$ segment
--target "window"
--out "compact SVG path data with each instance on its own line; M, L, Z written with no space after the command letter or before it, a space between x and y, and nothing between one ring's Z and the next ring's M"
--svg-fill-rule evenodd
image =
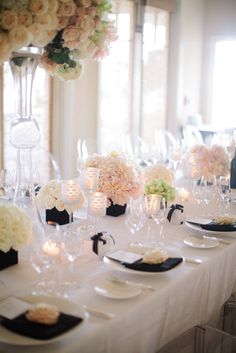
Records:
M139 137L149 142L154 141L154 130L165 127L166 115L167 72L168 58L168 42L169 12L150 6L143 6L133 1L125 1L116 1L115 11L116 15L116 22L119 38L113 45L109 56L103 60L100 66L99 116L98 119L98 143L101 151L111 149L122 150L125 136L129 133L135 140Z

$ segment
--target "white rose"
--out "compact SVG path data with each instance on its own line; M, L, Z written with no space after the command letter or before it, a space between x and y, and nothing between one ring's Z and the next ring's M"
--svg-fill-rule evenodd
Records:
M29 6L30 10L33 15L42 15L47 13L48 11L48 0L30 0Z
M79 35L79 31L77 27L71 26L69 26L63 30L62 37L66 43L66 41L73 41L78 39Z
M73 0L67 0L65 1L60 3L57 13L58 13L58 16L65 16L70 17L74 15L75 13L76 6Z
M46 31L42 32L40 36L39 37L35 37L32 41L32 44L36 45L34 46L44 47L53 40L57 33L57 31L55 30L49 30L51 31Z
M28 28L22 25L18 25L9 32L9 36L10 44L12 49L15 50L19 49L19 48L27 46L31 44L32 36L31 32L28 29Z
M88 15L85 15L82 19L80 23L80 28L85 31L90 32L92 32L94 29L94 25L95 25L94 21L92 17Z
M168 259L168 256L166 252L161 249L157 248L154 249L146 251L144 255L143 260L144 263L153 264L157 264L162 263Z
M2 28L6 30L10 30L17 26L18 22L18 17L16 12L12 10L5 10L7 11L2 11L0 15L0 24Z
M58 211L62 211L65 210L65 206L63 202L62 201L58 199L57 201L56 199L55 206Z
M25 10L26 11L20 11L18 14L18 24L19 24L23 25L27 27L31 25L33 23L33 19L31 13L29 11Z

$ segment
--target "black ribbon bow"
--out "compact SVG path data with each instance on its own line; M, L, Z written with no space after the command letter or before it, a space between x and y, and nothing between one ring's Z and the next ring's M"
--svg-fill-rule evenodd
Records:
M94 253L95 252L98 256L98 243L100 240L103 244L104 245L108 242L103 238L101 237L103 237L103 233L102 232L98 232L100 233L97 233L91 237L92 242L93 240L93 245L92 249Z
M167 216L168 221L170 222L174 211L176 210L180 210L182 214L184 211L184 206L179 204L173 204L175 205L171 205L170 209Z

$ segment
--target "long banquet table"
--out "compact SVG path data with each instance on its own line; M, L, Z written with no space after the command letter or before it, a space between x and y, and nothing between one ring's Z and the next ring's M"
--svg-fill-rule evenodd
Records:
M106 312L114 313L114 319L106 320L92 316L88 317L84 325L79 326L75 331L56 342L44 345L22 346L12 344L0 343L0 353L22 353L26 351L32 353L41 353L46 349L52 353L141 353L154 353L172 339L193 326L206 323L214 325L219 319L222 307L224 303L236 289L236 236L232 234L221 236L228 240L228 244L220 243L218 247L207 249L198 249L187 247L182 240L192 234L192 230L183 225L176 225L166 222L165 226L166 244L168 249L187 257L202 259L202 264L186 262L167 272L150 275L139 275L116 271L90 254L85 255L77 260L75 275L80 286L69 293L69 299L79 305L87 304ZM10 295L26 295L31 293L37 275L29 261L29 249L21 252L19 264L0 272L0 279L4 285L0 289L0 299ZM98 295L94 290L94 285L102 279L114 274L120 278L148 284L154 287L156 291L144 290L137 297L121 300L106 298ZM107 216L101 220L101 228L111 233L115 239L117 248L129 240L129 232L125 225L124 216L115 218ZM139 236L144 239L147 231L143 229ZM232 205L236 209L236 205Z

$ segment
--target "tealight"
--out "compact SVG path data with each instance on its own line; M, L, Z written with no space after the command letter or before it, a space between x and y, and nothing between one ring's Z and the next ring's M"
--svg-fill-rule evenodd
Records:
M79 180L75 179L71 180L68 180L62 181L61 186L62 201L66 204L76 204L80 198L81 191L80 188Z
M100 217L105 216L106 212L107 202L107 196L105 193L99 192L94 192L90 194L89 199L89 214L96 217Z
M184 202L184 201L188 201L189 199L190 192L186 189L184 188L180 188L178 194L178 195L180 199L180 200Z
M60 251L60 250L57 244L51 240L48 240L43 246L43 252L47 255L51 256L55 256L59 255Z

